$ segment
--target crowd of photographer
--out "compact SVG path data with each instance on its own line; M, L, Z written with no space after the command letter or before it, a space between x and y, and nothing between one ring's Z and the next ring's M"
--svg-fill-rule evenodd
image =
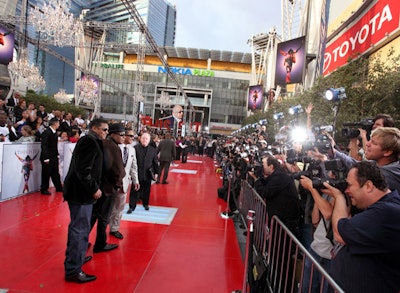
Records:
M306 109L309 141L301 144L291 139L287 129L283 127L276 137L276 141L267 146L265 133L258 131L246 135L222 138L218 142L217 156L224 170L225 183L230 174L234 173L237 180L246 180L265 201L269 219L276 215L301 242L314 258L334 279L347 292L400 292L400 198L398 192L400 188L400 130L394 127L394 123L390 116L382 114L360 122L343 125L343 133L349 141L349 150L343 150L338 147L329 132L311 127L311 118L312 104ZM306 259L303 271L301 292L330 292L328 284L321 281L321 277L317 271L312 270L312 263ZM234 198L238 194L235 187L229 203L231 212L220 214L225 218L234 216L236 208Z

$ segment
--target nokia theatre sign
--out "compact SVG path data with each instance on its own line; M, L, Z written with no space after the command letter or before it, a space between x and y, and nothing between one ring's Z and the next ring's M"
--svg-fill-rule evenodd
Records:
M397 30L399 29L399 18L400 6L397 1L387 0L381 0L373 6L352 26L341 34L341 36L326 47L324 57L324 64L323 75L327 75L336 69L346 64L350 58L356 57L365 53L374 45L378 44Z
M201 76L214 77L215 75L214 71L210 70L198 69L193 69L178 67L170 67L172 73L179 75L188 75ZM158 73L167 73L167 69L165 67L159 66L158 69Z

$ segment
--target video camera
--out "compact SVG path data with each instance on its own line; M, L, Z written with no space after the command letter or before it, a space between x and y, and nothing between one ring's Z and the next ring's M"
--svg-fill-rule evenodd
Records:
M343 136L348 139L355 138L357 138L360 134L359 128L363 129L367 131L367 136L368 138L372 130L374 123L373 119L365 119L358 122L352 122L344 123L343 125L342 132L342 136Z

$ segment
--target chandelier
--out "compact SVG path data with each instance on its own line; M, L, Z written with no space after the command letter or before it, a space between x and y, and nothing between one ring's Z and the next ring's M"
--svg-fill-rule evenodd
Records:
M59 103L63 104L68 103L70 102L71 98L66 94L65 89L60 89L59 92L57 92L54 96L55 100Z
M10 62L8 66L8 69L15 77L22 78L25 80L27 87L36 91L39 91L44 89L46 85L46 82L40 74L38 69L34 64L29 64L27 56L27 50L24 48L20 48L20 55L18 60Z
M158 100L158 102L160 105L161 113L169 106L171 101L170 102L170 97L168 93L163 91L162 92Z
M98 96L97 91L98 93L98 86L94 78L93 77L83 76L80 80L76 82L76 86L77 86L80 98L87 104L91 103L95 104L94 103Z
M78 46L80 39L83 34L83 27L81 22L74 18L73 14L69 12L70 8L70 4L69 1L57 0L49 0L49 2L44 4L40 9L37 6L30 12L28 21L33 24L37 31L40 32L40 37L46 41L60 47L69 46Z

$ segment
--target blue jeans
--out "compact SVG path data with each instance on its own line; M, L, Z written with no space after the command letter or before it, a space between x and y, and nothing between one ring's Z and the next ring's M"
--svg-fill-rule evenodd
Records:
M312 268L312 261L307 257L306 257L303 275L302 285L301 292L304 293L308 292L317 293L321 292L326 293L328 292L328 283L325 278L323 285L323 289L324 290L320 291L322 276L314 265L313 277L311 284L311 291L310 288L310 280ZM311 248L308 250L315 260L324 268L327 273L330 273L330 268L331 260L321 257Z
M66 253L66 257L64 262L65 272L66 276L76 274L81 272L85 257L88 245L88 240L90 229L90 221L92 213L93 206L92 204L84 205L76 205L68 203L70 211L70 215L71 221L68 227L68 236Z

